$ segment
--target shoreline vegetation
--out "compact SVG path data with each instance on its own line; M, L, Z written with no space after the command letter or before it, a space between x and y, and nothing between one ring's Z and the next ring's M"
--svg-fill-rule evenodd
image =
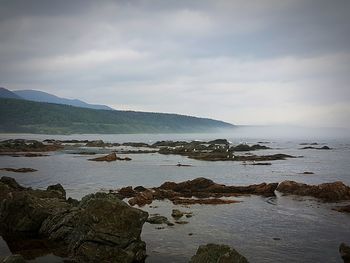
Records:
M26 133L49 134L86 134L90 133L109 134L128 134L151 133L179 133L216 132L222 130L235 128L235 126L229 123L217 120L170 113L142 112L136 111L106 110L101 110L77 107L68 105L31 101L19 99L0 98L0 133Z
M242 200L235 200L235 197L255 195L278 198L277 193L284 195L292 195L315 198L321 202L333 204L330 209L338 212L350 213L349 205L342 203L350 200L350 187L341 182L335 182L311 185L290 181L254 184L245 186L223 185L203 177L181 182L163 182L159 187L129 186L104 192L91 193L80 200L67 198L65 189L59 184L48 186L46 190L38 190L21 186L12 177L2 176L0 180L0 233L14 254L1 262L11 262L15 260L22 262L47 254L53 254L71 262L143 262L147 256L146 243L141 240L142 227L146 223L160 225L157 229L172 228L194 223L185 221L193 216L193 212L183 212L174 208L170 218L157 214L149 214L142 210L143 206L152 204L154 200L162 201L167 200L176 205L181 205L189 208L193 205L234 205ZM263 155L262 151L271 149L266 141L251 145L243 144L233 145L225 139L219 139L208 141L160 141L150 144L139 142L110 143L99 140L59 140L47 139L43 141L18 139L0 141L0 155L31 157L48 156L55 152L61 152L86 156L97 156L86 161L110 162L119 161L133 161L130 157L120 157L119 154L148 154L179 155L201 161L232 161L256 165L272 165L276 161L302 157L280 153ZM198 249L196 254L187 260L192 263L207 262L249 262L246 258L233 248L223 244L203 244ZM340 255L345 262L349 262L349 247L342 243L339 248ZM36 172L34 168L0 168L0 170L15 172ZM191 167L191 164L173 164L178 167ZM330 150L329 146L316 149L318 150ZM304 171L305 175L312 173Z

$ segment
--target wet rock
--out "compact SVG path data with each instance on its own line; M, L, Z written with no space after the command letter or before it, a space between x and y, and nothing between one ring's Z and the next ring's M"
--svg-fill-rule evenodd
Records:
M203 245L198 248L196 255L193 256L189 262L192 263L248 263L247 259L243 256L239 254L236 250L225 245L209 244L205 245Z
M268 166L272 165L272 163L266 162L256 162L258 163L255 162L251 163L247 163L251 165L264 166Z
M95 141L91 141L87 142L85 146L88 147L105 147L106 145L103 140L93 140Z
M62 185L60 184L55 184L57 185L52 185L47 187L47 191L55 191L61 194L63 199L66 199L66 192Z
M270 149L272 148L263 145L257 144L250 146L246 144L239 144L239 145L232 147L229 149L235 152L244 151L250 151L266 149Z
M154 216L149 217L147 220L148 223L153 224L168 224L169 222L167 217L158 215L154 215Z
M202 198L198 199L184 198L176 198L172 199L173 204L178 205L193 205L197 204L206 205L215 205L230 204L237 203L240 201L226 199L214 198Z
M138 186L133 189L138 192L142 192L148 189L144 188L146 187L140 186Z
M3 263L24 263L26 262L23 256L18 254L14 254L14 255L7 256L2 262Z
M65 191L60 184L50 186L45 190L35 190L18 185L16 181L8 177L1 177L0 182L0 230L1 234L11 247L12 252L16 250L14 237L19 238L17 245L23 249L26 240L33 246L34 242L40 244L40 248L51 249L46 252L59 251L64 255L78 262L142 262L145 257L145 244L140 238L141 229L149 214L133 207L132 208L112 194L98 193L86 196L79 202L75 200L65 200Z
M315 173L311 172L306 171L301 174L307 175L311 175Z
M40 230L41 233L48 236L50 240L64 243L67 247L69 256L81 262L138 262L144 260L145 256L145 244L140 238L142 227L148 216L146 212L130 207L112 194L100 193L96 193L84 197L77 208L73 208L68 212L55 214L48 217L43 223Z
M350 213L350 205L345 205L347 206L339 206L332 209L339 212L347 213Z
M350 200L350 187L346 186L345 184L341 182L325 183L317 185L309 185L292 181L283 181L278 185L277 190L278 191L285 194L299 195L302 196L310 196L321 199L327 202L334 202L344 200Z
M61 192L54 190L34 190L27 188L19 187L17 183L2 177L0 182L6 190L5 189L5 194L1 193L0 220L0 230L2 233L14 235L36 236L40 228L43 221L50 215L69 209L71 205L65 202L65 198Z
M125 146L138 147L150 147L150 145L146 143L138 142L126 142L121 145Z
M17 168L19 169L13 168L0 168L0 170L13 172L20 173L25 173L34 172L38 170L31 168Z
M104 161L109 162L116 161L117 159L117 155L114 153L110 153L112 154L109 154L105 156L94 158L93 159L89 159L89 161Z
M176 219L179 219L184 216L184 212L181 212L181 211L177 209L173 209L172 212L171 216Z
M121 188L118 192L118 195L122 197L122 199L125 198L130 198L135 196L136 194L136 193L131 186L127 186L129 187L125 187Z
M344 243L341 243L340 247L339 248L339 252L344 262L345 263L350 263L350 247Z
M178 163L178 164L175 165L178 167L192 167L192 165L190 165Z
M272 183L268 184L264 183L256 185L242 186L228 186L214 183L213 181L205 178L196 178L196 179L178 183L172 182L165 182L159 187L145 190L141 192L137 192L135 196L129 200L129 204L133 206L136 204L142 206L146 204L151 204L155 200L162 200L167 199L171 201L175 204L189 205L196 204L226 204L235 203L238 201L227 199L221 199L219 198L253 194L265 196L275 196L274 192L277 187L278 183Z
M230 143L225 139L217 139L207 142L207 144L216 144L227 145Z
M94 152L86 151L83 151L79 152L73 152L69 154L84 155L95 155L98 153Z
M147 190L139 193L134 197L129 200L128 203L132 206L136 205L136 204L141 207L147 204L151 204L153 201L153 191L149 190Z
M324 150L331 150L331 148L327 146L319 147L307 146L300 149L309 149Z
M180 224L181 225L190 223L186 221L177 221L179 220L175 221L176 224Z

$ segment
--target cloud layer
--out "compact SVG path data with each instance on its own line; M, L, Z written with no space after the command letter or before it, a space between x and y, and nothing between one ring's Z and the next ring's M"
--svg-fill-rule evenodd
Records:
M92 103L106 104L119 109L171 112L215 118L238 124L287 124L349 127L348 117L350 113L350 23L350 2L346 0L326 1L301 0L203 1L71 1L2 0L0 7L0 85L12 89L38 89L66 97L82 99Z

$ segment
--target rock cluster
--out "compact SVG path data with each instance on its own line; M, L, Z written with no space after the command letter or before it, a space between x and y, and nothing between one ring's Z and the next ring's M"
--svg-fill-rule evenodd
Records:
M85 196L81 201L66 199L65 189L60 185L49 186L46 190L35 190L20 186L14 179L7 177L1 177L0 182L0 231L5 240L14 244L13 239L20 239L22 244L27 239L34 238L49 248L63 255L79 262L142 262L145 257L145 244L140 238L142 227L148 217L148 213L129 206L114 195L105 193L98 193ZM17 250L13 246L11 250Z
M130 205L133 205L143 206L147 204L151 204L154 200L162 200L167 199L171 201L175 204L191 205L192 204L225 204L234 203L238 201L227 199L220 199L223 197L227 197L253 194L267 196L274 196L274 191L278 184L274 183L267 184L265 183L247 186L228 186L216 183L211 180L204 178L198 178L196 179L179 183L171 182L166 182L159 187L147 189L138 187L134 189L131 186L123 188L118 191L118 195L122 198L132 198L128 201Z
M38 171L36 169L30 168L0 168L0 170L19 173L25 173Z
M1 141L0 144L0 152L40 152L55 151L63 148L62 146L55 144L51 144L49 145L35 140L15 139L11 139L9 140Z

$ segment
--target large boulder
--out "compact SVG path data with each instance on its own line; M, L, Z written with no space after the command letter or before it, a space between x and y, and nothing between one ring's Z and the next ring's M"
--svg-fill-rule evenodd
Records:
M62 242L68 246L68 250L69 256L83 262L133 262L142 261L146 256L145 244L140 238L142 227L149 214L138 209L132 208L112 194L100 193L89 195L83 198L78 207L71 209L68 213L64 212L59 214L49 216L43 223L40 232L44 235L48 236L50 240L55 241Z
M208 244L207 245L203 245L198 248L196 255L195 255L191 258L190 263L248 263L248 261L245 257L241 255L234 249L226 245Z
M129 206L118 198L115 194L97 193L86 196L80 202L76 200L66 200L64 188L59 184L50 186L45 190L35 190L20 186L14 179L3 176L0 180L0 232L4 239L12 244L19 238L21 243L34 239L38 242L42 242L49 249L48 253L59 251L60 255L70 258L78 262L116 262L121 263L142 262L146 254L146 245L140 238L142 227L148 217L148 213ZM21 248L16 248L12 246L15 251L20 252Z

